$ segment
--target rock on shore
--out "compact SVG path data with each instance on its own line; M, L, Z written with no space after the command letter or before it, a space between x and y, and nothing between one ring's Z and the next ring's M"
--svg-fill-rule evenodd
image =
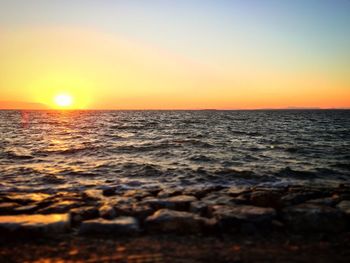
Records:
M81 224L79 232L81 234L97 234L118 235L127 235L139 233L140 229L137 219L130 217L119 217L112 220L100 219L91 220L85 221Z
M69 215L65 214L51 214L49 215L27 215L5 216L0 216L0 233L5 234L9 234L13 233L18 234L49 235L59 233L63 233L68 231L70 227L70 220Z

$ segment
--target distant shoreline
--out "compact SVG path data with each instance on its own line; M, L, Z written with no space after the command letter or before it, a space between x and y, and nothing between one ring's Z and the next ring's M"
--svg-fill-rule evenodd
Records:
M17 108L19 109L4 108L0 108L0 111L320 111L343 110L350 110L350 108L275 108L268 108L246 109L25 109Z

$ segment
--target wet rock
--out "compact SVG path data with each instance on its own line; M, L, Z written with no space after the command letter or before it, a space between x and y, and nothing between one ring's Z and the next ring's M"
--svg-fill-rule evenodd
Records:
M350 201L346 200L342 201L337 205L337 208L341 210L347 217L350 217Z
M346 225L346 221L342 212L337 209L331 207L312 204L302 204L300 205L293 206L284 209L282 216L288 227L295 231L308 232L316 231L321 232L339 232L344 230Z
M95 207L82 207L80 208L71 209L70 212L70 217L73 224L79 223L86 220L94 219L99 217L99 210Z
M155 232L172 232L185 234L188 233L196 233L201 232L207 223L206 219L192 213L179 211L175 211L167 209L162 209L157 211L152 215L148 217L145 221L145 226L148 231Z
M144 203L150 206L155 209L168 208L168 209L181 210L188 210L190 206L191 202L197 201L197 199L193 196L183 195L179 195L181 196L175 196L167 198L162 199L154 198L147 198L143 200L143 204Z
M19 194L9 194L6 198L5 200L12 202L15 202L22 205L25 205L36 202L40 202L50 197L50 195L42 193L21 193Z
M0 215L4 215L13 214L15 209L19 207L19 205L20 204L11 202L8 202L4 203L0 203Z
M0 233L8 235L14 234L23 235L44 235L56 233L63 233L68 231L70 227L69 215L65 214L51 214L49 215L27 215L5 216L0 216Z
M185 195L190 195L194 196L199 199L205 197L207 194L224 189L224 187L219 185L212 185L208 186L198 186L188 187L184 189L182 193Z
M109 205L116 207L124 205L132 205L138 202L135 198L129 197L119 196L115 196L113 197L109 197L107 201Z
M149 192L144 190L129 190L124 193L125 198L126 197L132 197L138 200L140 200L148 196L152 196L153 195Z
M219 192L213 192L200 200L208 205L233 205L235 204L234 200L235 198L225 194L223 194Z
M85 190L82 194L83 199L86 200L100 200L105 198L105 197L100 190L92 189L87 189L89 190Z
M177 195L181 195L183 190L182 188L173 188L169 189L165 189L159 192L157 196L160 198L165 198Z
M180 196L175 196L167 198L166 200L174 205L174 209L179 210L188 210L191 203L192 202L197 201L197 198L193 196L187 195L178 195Z
M334 206L337 202L337 200L331 197L327 197L329 198L320 198L308 200L307 203L318 205L330 206Z
M103 206L99 208L99 215L103 218L108 219L112 219L116 217L117 215L116 211L114 207L109 205L103 205Z
M147 205L145 205L136 203L131 205L130 204L126 204L118 206L115 207L116 213L121 216L129 216L134 217L140 220L143 220L154 212L154 209Z
M17 214L29 214L33 213L40 208L39 207L39 206L35 204L31 205L28 205L19 207L15 209L14 208L14 213Z
M314 199L322 197L319 192L299 192L295 193L290 193L284 196L280 199L280 202L281 206L285 206L283 207L290 206L300 204L312 199Z
M119 217L112 220L99 219L84 221L81 225L79 231L80 234L98 234L119 235L126 235L135 234L140 231L139 223L135 218L131 217Z
M254 191L250 196L250 198L251 204L255 206L268 207L278 208L280 205L280 200L281 194L280 192L268 191Z
M200 201L195 201L190 204L190 208L189 211L193 213L199 214L201 216L207 217L208 215L208 204L206 202Z
M268 226L271 222L276 216L276 211L272 208L266 208L246 205L242 205L230 206L221 205L219 206L215 206L211 208L211 215L217 218L219 226L223 229L239 228L243 226L249 226L254 224L257 225L264 225Z
M53 214L57 213L57 214L61 213L65 213L69 212L70 209L75 208L80 206L81 204L74 201L64 201L56 203L55 203L47 207L41 209L37 211L37 213L42 214Z
M247 193L251 191L251 188L246 186L233 186L229 188L224 191L231 196L238 196L242 194Z

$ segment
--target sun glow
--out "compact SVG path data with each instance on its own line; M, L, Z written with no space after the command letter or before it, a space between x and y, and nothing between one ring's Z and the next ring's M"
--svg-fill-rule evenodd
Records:
M73 104L73 97L69 94L63 93L55 96L54 99L55 105L61 108L67 108L72 106Z

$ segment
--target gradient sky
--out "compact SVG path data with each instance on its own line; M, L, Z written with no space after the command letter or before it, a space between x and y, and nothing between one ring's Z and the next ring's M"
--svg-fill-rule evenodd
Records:
M53 107L53 97L61 92L72 94L75 102L74 108L115 109L184 109L215 108L222 109L304 107L350 107L350 0L295 0L291 1L271 0L119 0L0 0L0 107L20 107L22 101L27 108L36 107L40 103Z

